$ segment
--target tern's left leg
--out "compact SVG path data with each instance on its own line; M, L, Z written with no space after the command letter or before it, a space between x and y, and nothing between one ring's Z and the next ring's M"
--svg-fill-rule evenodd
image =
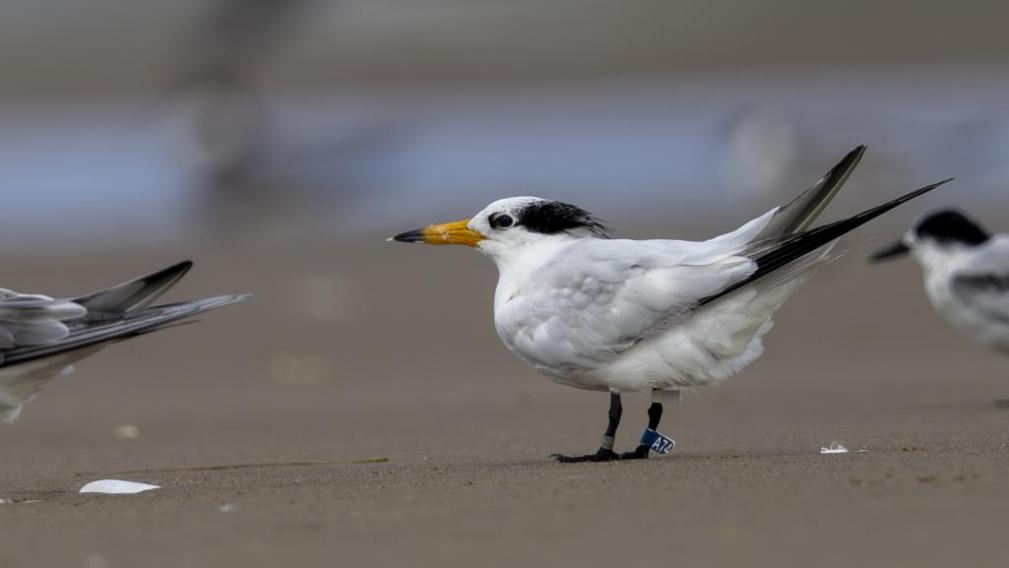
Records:
M652 391L652 395L653 400L647 412L649 418L648 425L648 430L656 433L663 414L663 402L674 402L679 400L679 391L666 391L657 389ZM648 457L652 446L644 444L639 444L635 450L621 454L621 459L644 459ZM660 450L664 453L668 451L668 448Z
M596 453L579 456L568 456L554 453L551 457L562 463L594 462L618 460L620 456L613 451L614 438L622 416L622 404L619 392L610 392L610 406L608 416L608 425L602 441L601 446Z

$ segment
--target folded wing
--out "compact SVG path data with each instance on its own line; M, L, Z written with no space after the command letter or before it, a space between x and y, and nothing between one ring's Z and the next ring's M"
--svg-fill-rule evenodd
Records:
M72 301L86 308L88 312L88 320L110 315L114 317L141 309L151 304L183 278L193 266L192 262L187 260L158 271L103 290L73 299Z
M713 294L744 278L758 268L754 262L703 242L660 240L649 241L586 239L574 243L538 270L535 285L508 292L511 297L498 305L495 319L500 335L513 350L541 369L567 371L593 368L626 350L647 335L659 332L664 322L670 322L691 310L700 298Z
M1003 326L1009 325L1009 237L996 236L971 258L955 271L950 282L952 294L980 320Z
M189 302L156 306L128 313L118 320L99 320L72 327L66 336L50 343L18 347L2 352L3 360L2 366L12 365L58 354L110 341L124 339L157 330L184 319L211 310L248 299L251 295L226 295Z
M153 331L207 311L245 300L250 295L226 295L189 302L150 306L162 295L183 277L193 264L186 261L148 275L102 290L70 300L56 300L44 296L24 295L8 292L6 297L0 296L0 367L19 364Z
M20 294L10 290L0 289L0 350L6 350L21 346L39 345L56 341L63 338L69 334L68 321L83 317L87 311L84 307L71 301L56 299L40 295Z

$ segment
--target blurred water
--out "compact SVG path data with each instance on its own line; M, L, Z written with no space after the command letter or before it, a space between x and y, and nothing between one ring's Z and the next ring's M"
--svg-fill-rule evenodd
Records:
M855 144L868 143L871 149L858 175L859 183L896 184L899 190L951 175L959 177L958 199L1006 205L1004 184L1009 174L1008 78L997 69L930 68L900 75L864 73L778 76L697 76L681 81L641 80L378 91L265 93L260 103L267 128L261 168L274 182L268 192L283 200L297 194L301 208L276 209L260 204L257 221L270 222L283 215L327 220L340 231L355 232L380 220L393 226L469 214L493 199L509 195L538 194L629 215L697 209L720 211L760 203L769 207L808 184ZM192 99L153 98L48 100L0 104L0 174L6 189L0 236L8 246L58 246L62 241L144 243L185 237L212 206L200 194L214 190L206 181L207 157L194 142ZM340 148L344 136L369 140L351 153Z

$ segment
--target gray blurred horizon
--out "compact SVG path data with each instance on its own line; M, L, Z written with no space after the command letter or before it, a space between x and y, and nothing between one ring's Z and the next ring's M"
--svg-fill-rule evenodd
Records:
M1004 189L1009 173L1009 48L1001 38L1009 7L1002 3L810 2L591 2L359 0L353 1L190 0L143 5L117 0L97 0L86 4L2 2L0 15L0 164L7 200L0 235L9 247L130 246L221 236L282 242L343 236L369 239L419 224L468 215L500 196L534 194L575 202L598 213L632 237L636 226L684 227L687 233L647 235L697 237L708 230L725 230L779 203L807 186L856 144L869 144L870 151L836 207L841 216L940 178L957 176L955 191L929 197L888 222L895 227L929 207L957 203L997 226L1009 202Z
M744 72L758 75L770 70L800 72L866 67L889 71L916 66L1006 66L1009 48L1001 38L1009 7L1001 2L970 0L958 3L954 11L944 2L854 0L843 3L766 0L757 5L745 0L718 0L701 4L634 0L616 5L598 0L513 1L504 3L481 0L187 0L141 5L123 0L96 0L78 5L42 0L33 3L0 1L0 48L1 97L104 97L113 94L149 94L166 86L166 71L180 68L180 52L190 48L233 49L235 44L209 43L201 34L216 24L218 33L252 44L252 56L265 59L259 73L267 86L306 89L353 85L418 86L437 84L510 83L638 76L673 76Z

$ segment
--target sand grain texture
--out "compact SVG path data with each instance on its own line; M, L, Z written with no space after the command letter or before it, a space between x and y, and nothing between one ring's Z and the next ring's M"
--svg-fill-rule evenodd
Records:
M253 290L255 301L205 316L205 321L110 347L43 391L14 426L0 428L0 497L15 502L0 504L0 566L529 566L689 565L694 566L1002 566L1009 555L1009 411L994 408L993 399L1009 396L1009 362L960 340L928 311L916 271L908 264L867 270L855 254L829 266L782 311L763 359L722 387L695 392L668 411L662 429L680 443L670 456L636 463L561 465L547 459L548 453L592 451L605 421L606 397L550 384L513 358L497 341L489 318L494 269L473 255L376 244L305 251L303 256L261 254L271 265L209 251L173 298ZM3 285L60 294L96 288L186 255L179 252L7 262L16 277ZM77 495L87 481L110 477L155 483L163 489L133 496ZM645 396L629 396L617 444L630 449L644 424ZM135 423L143 434L136 440L115 439L115 427ZM337 307L319 314L297 302L330 298ZM820 456L819 448L837 439L854 452ZM389 458L380 463L350 463L361 458Z

